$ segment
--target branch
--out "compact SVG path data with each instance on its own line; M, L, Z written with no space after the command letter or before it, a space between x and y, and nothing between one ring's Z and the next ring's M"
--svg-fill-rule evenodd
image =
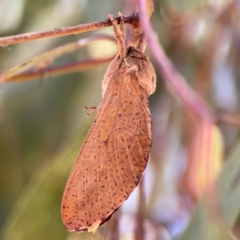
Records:
M106 20L94 22L93 23L81 24L76 26L63 28L57 28L53 30L42 31L36 32L27 33L23 34L0 38L0 46L6 46L36 40L47 38L63 36L73 34L79 34L85 32L94 30L110 26L112 25L111 21L107 18ZM134 13L126 17L124 17L124 23L130 24L134 27L132 28L137 28L139 24L139 20L138 13ZM118 25L120 22L120 18L118 17L114 19L118 20Z

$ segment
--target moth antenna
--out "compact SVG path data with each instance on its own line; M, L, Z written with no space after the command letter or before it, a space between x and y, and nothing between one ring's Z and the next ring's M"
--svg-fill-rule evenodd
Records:
M137 43L136 49L142 52L144 52L146 48L147 43L146 36L145 37L144 33L142 33L139 38L138 45Z
M118 28L117 24L118 26L117 20L114 20L113 15L108 15L109 18L112 23L112 24L115 34L117 40L117 44L118 44L120 58L123 59L126 55L125 37L124 30L124 22L122 13L119 12L118 14L120 18L120 28Z
M121 12L118 12L118 16L120 17L120 30L123 36L124 44L125 46L125 36L124 25L124 21L123 16Z

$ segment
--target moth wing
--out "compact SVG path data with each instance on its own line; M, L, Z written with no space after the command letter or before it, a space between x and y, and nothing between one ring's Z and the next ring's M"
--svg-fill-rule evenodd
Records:
M139 85L136 77L128 75L123 78L120 76L118 81L110 84L87 136L71 172L63 195L62 204L62 218L66 228L70 231L95 231L99 225L104 224L119 207L129 196L133 191L139 182L146 167L149 155L151 144L151 121L148 103L147 95ZM119 83L123 80L128 84Z

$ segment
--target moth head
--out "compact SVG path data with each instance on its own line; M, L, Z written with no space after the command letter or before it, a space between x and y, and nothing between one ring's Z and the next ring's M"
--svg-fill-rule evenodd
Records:
M127 48L127 55L125 59L125 62L128 69L128 71L133 73L137 76L138 80L139 83L142 88L144 88L148 95L150 95L155 91L156 87L156 77L155 70L147 55L131 46Z

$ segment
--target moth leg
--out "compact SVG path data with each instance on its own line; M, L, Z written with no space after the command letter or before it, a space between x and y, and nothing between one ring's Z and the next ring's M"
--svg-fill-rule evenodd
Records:
M120 58L123 59L126 55L125 37L124 30L124 22L122 13L119 12L118 14L120 18L120 28L118 28L117 24L118 24L117 20L114 20L113 15L108 15L109 18L112 23L114 29L115 35L117 39L117 43L118 45Z
M98 110L98 107L94 107L92 106L90 107L86 106L85 105L84 110L93 110L87 113L88 117L89 116L93 113Z

